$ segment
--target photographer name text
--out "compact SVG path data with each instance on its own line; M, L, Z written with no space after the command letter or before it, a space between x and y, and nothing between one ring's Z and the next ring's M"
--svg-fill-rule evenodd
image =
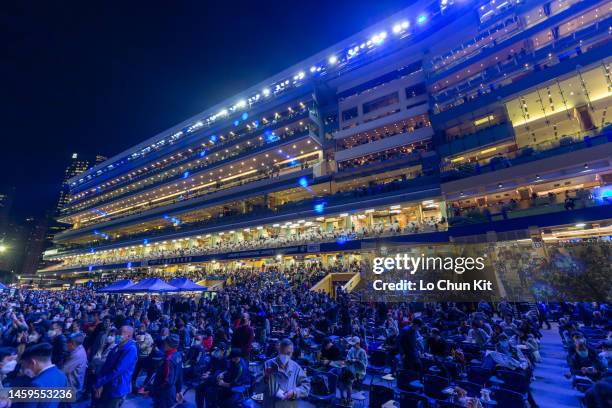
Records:
M386 282L382 280L375 280L372 284L374 290L381 291L489 291L493 290L493 283L488 280L475 280L471 282L453 282L449 280L439 280L435 282L420 280L415 281L403 279L397 282Z

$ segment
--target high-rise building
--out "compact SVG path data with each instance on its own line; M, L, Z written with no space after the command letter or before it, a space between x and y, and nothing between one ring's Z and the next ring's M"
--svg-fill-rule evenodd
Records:
M0 190L0 273L10 271L14 269L14 258L12 250L14 239L14 232L10 217L15 191L14 187L2 187Z
M75 177L88 169L90 163L86 160L80 159L79 158L77 153L73 153L71 157L71 161L65 170L58 201L56 208L56 213L59 215L66 205L70 194L70 190L68 182L71 178Z
M611 2L599 0L464 2L422 0L356 34L68 180L70 196L58 220L73 226L55 236L55 246L45 257L58 263L42 273L157 269L174 273L195 268L211 270L313 260L320 263L359 261L382 242L438 245L445 242L504 242L530 250L545 242L610 236L612 232L612 127L607 112L612 102L612 81L610 75Z
M20 271L20 275L34 275L39 267L40 267L45 246L45 242L47 237L48 223L47 217L42 217L38 218L30 217L25 220L23 238L23 253Z
M0 239L2 239L3 234L5 231L9 222L10 214L11 211L15 193L15 187L2 187L0 190Z

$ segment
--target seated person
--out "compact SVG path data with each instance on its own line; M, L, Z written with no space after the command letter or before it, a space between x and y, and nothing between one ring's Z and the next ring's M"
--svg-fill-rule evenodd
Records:
M226 346L224 342L219 342L210 355L208 362L202 370L201 382L196 388L196 408L204 408L206 400L206 407L214 406L213 405L216 398L217 384L217 378L228 369L228 361L226 357Z
M592 350L588 348L585 340L579 340L575 347L575 352L569 361L570 365L570 370L573 375L587 377L593 381L596 381L600 379L604 368L597 354Z
M322 343L321 353L320 357L320 361L324 366L328 366L331 362L338 361L342 360L342 356L339 347L332 342L330 338L325 338Z
M230 353L228 366L227 370L221 373L217 378L217 395L220 407L231 407L238 406L242 398L242 393L233 391L232 388L242 386L250 386L251 380L248 363L242 356L242 350L234 348ZM212 405L207 406L212 408Z
M497 365L510 370L520 369L528 370L530 366L528 361L523 354L520 349L513 347L510 343L508 338L505 334L499 335L499 340L494 351L486 352L485 357L483 360L483 367L492 371Z
M612 374L612 339L606 339L603 344L602 348L602 352L600 352L598 356L606 373Z

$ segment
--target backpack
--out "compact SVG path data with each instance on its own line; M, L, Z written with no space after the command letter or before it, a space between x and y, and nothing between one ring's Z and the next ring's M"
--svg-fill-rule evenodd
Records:
M320 395L321 396L330 394L330 390L327 376L319 374L314 376L311 381L311 385L312 393L316 395Z

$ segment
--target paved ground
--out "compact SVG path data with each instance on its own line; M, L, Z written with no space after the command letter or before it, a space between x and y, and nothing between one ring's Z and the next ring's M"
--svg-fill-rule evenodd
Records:
M540 343L542 360L537 366L534 372L535 380L531 386L532 391L536 402L540 408L562 408L579 407L580 405L576 397L577 393L575 389L572 388L570 380L564 377L564 373L569 371L566 361L566 352L563 348L556 323L553 325L551 330L542 330L543 336Z

